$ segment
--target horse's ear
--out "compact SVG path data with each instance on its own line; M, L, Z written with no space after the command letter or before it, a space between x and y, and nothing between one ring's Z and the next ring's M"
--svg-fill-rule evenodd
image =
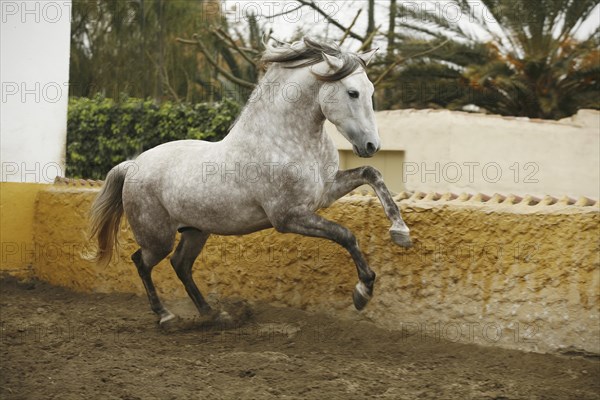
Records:
M326 54L326 53L322 52L322 55L325 62L333 69L337 71L337 70L341 69L343 65L343 61L340 58Z
M357 54L360 59L366 64L364 65L368 65L372 59L374 55L378 50L378 48L376 48L369 51L362 53Z

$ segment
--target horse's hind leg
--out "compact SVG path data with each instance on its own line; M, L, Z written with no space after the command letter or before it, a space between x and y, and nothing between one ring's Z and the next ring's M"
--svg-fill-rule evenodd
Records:
M141 279L145 287L152 310L160 317L159 323L162 324L174 318L176 316L173 314L164 307L157 294L151 276L153 267L168 255L172 247L157 251L146 248L139 248L131 257L136 266Z
M194 282L192 275L192 268L195 261L209 237L209 234L196 229L188 229L181 233L181 239L177 248L171 259L171 263L177 275L183 284L188 294L201 314L209 314L211 311L211 307L206 301Z

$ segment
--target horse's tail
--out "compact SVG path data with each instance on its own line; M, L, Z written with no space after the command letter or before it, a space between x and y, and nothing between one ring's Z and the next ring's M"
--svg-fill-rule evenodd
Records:
M96 239L98 244L95 255L91 256L91 260L103 265L107 265L112 256L113 250L118 244L118 234L120 223L123 213L122 193L126 175L127 169L124 165L119 164L108 173L103 187L93 203L90 214L91 223L90 232L90 239Z

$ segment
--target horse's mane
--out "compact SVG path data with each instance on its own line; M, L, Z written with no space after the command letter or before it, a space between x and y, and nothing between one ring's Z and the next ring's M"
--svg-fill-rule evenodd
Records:
M286 43L281 43L277 47L266 44L266 49L262 57L263 63L291 63L283 66L286 68L298 68L313 65L323 61L322 53L340 58L343 62L343 66L332 74L320 74L312 71L318 80L331 82L342 79L354 72L357 68L362 67L366 70L366 65L355 53L343 52L337 44L332 42L327 43L321 42L306 37L301 41L292 44Z

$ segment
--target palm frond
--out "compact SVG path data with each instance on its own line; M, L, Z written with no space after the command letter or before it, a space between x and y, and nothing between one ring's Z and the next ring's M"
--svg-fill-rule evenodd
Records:
M580 41L574 35L581 27L600 7L597 0L484 0L477 4L470 0L450 0L462 13L462 20L471 22L471 26L444 18L440 14L407 7L400 7L396 47L395 51L405 57L432 48L425 56L411 58L390 77L403 82L427 83L431 86L446 87L451 84L461 89L451 96L431 95L409 96L403 94L405 101L392 100L396 104L417 107L433 105L458 108L468 104L474 104L488 111L506 115L516 115L540 118L562 118L575 112L582 107L598 107L600 90L600 26ZM425 1L429 6L435 2Z

